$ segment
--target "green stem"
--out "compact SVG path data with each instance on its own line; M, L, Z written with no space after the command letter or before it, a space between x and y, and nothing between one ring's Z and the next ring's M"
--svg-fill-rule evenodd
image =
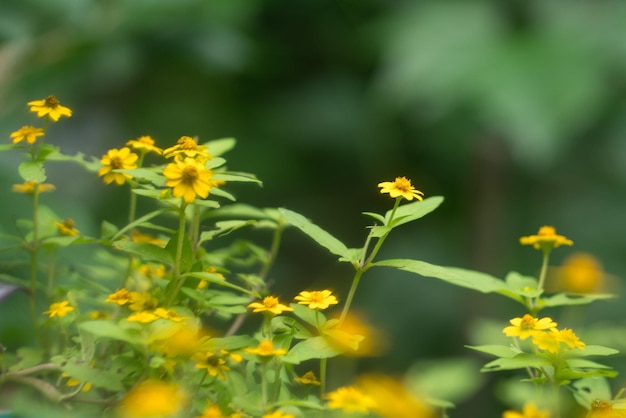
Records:
M341 325L344 321L350 308L353 299L357 288L360 281L361 277L365 270L360 268L356 272L352 282L352 284L347 297L341 315L339 319L339 325Z
M174 264L172 281L173 285L169 295L166 301L166 307L169 307L182 287L183 281L181 277L181 264L186 225L186 218L185 211L187 203L183 201L180 208L179 217L179 224L177 236L178 236L175 259L174 260Z
M37 184L34 189L33 196L33 218L32 241L29 248L31 257L30 264L30 289L31 293L30 304L30 311L35 333L40 343L43 344L44 342L43 338L38 326L38 316L36 304L37 275L38 265L39 241L38 213L39 197L39 185Z
M537 288L539 291L544 289L547 273L549 258L550 253L551 249L543 249L543 255L542 264L540 272L539 277ZM541 307L538 308L537 303L541 296L540 295L530 301L530 312L533 316L537 314Z
M320 398L323 398L326 392L326 388L327 368L327 358L324 358L320 359Z
M267 379L267 362L263 361L261 369L261 380L262 402L262 409L265 413L267 406L268 402Z

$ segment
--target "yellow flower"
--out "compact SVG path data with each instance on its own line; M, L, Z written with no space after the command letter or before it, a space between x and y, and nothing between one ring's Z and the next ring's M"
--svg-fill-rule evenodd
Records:
M21 184L15 184L11 187L13 192L29 194L34 194L36 189L39 193L46 192L50 192L55 190L55 186L53 184L43 183L39 183L32 181L27 181Z
M144 264L139 267L139 272L143 275L149 278L149 279L160 278L164 277L166 273L165 265L161 264L157 265L150 265Z
M246 348L245 351L249 353L256 354L263 357L267 357L283 355L287 353L287 350L283 349L274 349L274 347L271 340L265 340L261 342L256 348Z
M377 185L381 188L380 193L389 193L390 197L394 198L401 197L405 198L409 201L413 200L414 198L421 201L423 200L423 192L416 189L412 185L410 180L405 177L396 177L395 181L391 182L382 182Z
M533 335L532 343L538 347L538 348L555 354L564 351L566 351L570 348L579 348L584 351L585 345L574 333L571 329L567 329L558 330L552 327L548 332L544 332ZM563 350L561 343L564 343L567 347Z
M566 292L581 293L590 293L600 290L602 287L605 275L601 263L595 257L590 254L584 253L574 253L565 260L563 265L559 270L557 274L559 289Z
M59 233L64 236L74 236L78 235L79 231L79 230L75 228L74 220L70 218L66 218L63 222L55 222L55 224Z
M198 353L195 355L193 357L196 362L195 367L201 369L206 369L209 375L214 377L219 376L223 380L227 379L226 378L225 372L231 370L226 364L225 359L215 354L210 352L204 353Z
M350 313L344 317L342 322L335 318L329 320L323 330L323 335L328 343L345 355L358 357L365 356L376 356L381 354L387 347L387 339L383 333L364 320L360 315Z
M38 128L31 126L24 126L18 130L11 133L10 137L13 138L13 143L16 144L24 140L29 144L35 143L38 137L44 135L44 131L42 128Z
M170 309L160 308L156 308L153 313L160 318L165 319L167 319L176 322L180 322L187 318L185 318L181 317L176 311Z
M280 410L277 410L273 412L268 414L263 415L262 418L295 418L295 416L294 415L285 413Z
M591 404L591 408L589 412L586 416L586 418L621 418L626 417L626 409L622 408L614 408L613 403L609 401L599 400L594 400Z
M91 311L88 313L88 317L91 319L95 320L106 319L110 319L111 317L109 313L101 311L96 311Z
M559 334L559 339L564 343L570 348L580 348L584 351L585 343L580 340L571 329L566 328L564 329L558 330Z
M362 393L358 388L351 386L346 387L341 387L332 392L329 393L325 396L328 400L328 407L331 409L340 409L346 412L356 412L367 413L375 406L375 402L372 398Z
M357 380L356 386L361 392L372 400L372 408L381 418L434 418L438 416L432 408L421 399L415 396L407 390L401 382L396 379L384 375L376 374L360 376Z
M539 410L533 402L529 402L524 405L522 412L519 412L511 410L505 411L502 416L502 418L550 418L551 413L547 410Z
M127 318L128 321L133 322L137 322L146 324L149 323L153 322L161 318L152 312L146 311L140 311L132 314Z
M189 357L203 350L203 344L209 337L197 326L192 323L186 322L171 322L157 331L152 336L155 341L155 348L167 356L180 356Z
M74 307L70 306L68 301L64 301L60 302L51 304L48 311L45 311L44 314L47 314L51 318L56 316L59 317L64 317L70 312L74 311Z
M320 382L312 371L307 371L303 376L297 377L294 378L294 381L304 385L314 385L318 386L321 384Z
M141 293L133 291L134 292L130 292L129 308L134 311L141 311L156 308L158 304L158 300L151 295L151 294L147 292Z
M224 415L222 415L221 411L217 405L209 405L203 412L201 416L195 417L198 418L224 418Z
M318 309L322 310L326 309L331 305L337 304L338 302L337 298L334 296L330 290L323 290L319 291L303 291L298 294L294 299L294 300L298 301L298 304L307 305L311 309Z
M71 377L66 373L62 373L60 377L70 378L66 381L65 385L69 387L74 387L78 386L83 385L81 389L82 392L86 392L90 390L92 386L92 384L88 382L84 383L76 379Z
M157 154L161 155L163 151L161 148L155 146L155 140L150 136L140 136L138 139L132 140L127 141L126 145L130 146L133 148L142 152L154 152Z
M208 146L198 145L194 139L188 136L182 136L173 147L168 148L163 151L164 158L178 157L183 158L196 158L202 162L212 158L208 151Z
M131 241L138 243L148 243L162 247L164 247L168 243L162 239L153 236L149 234L145 234L141 232L134 228L131 232Z
M178 160L167 165L162 173L167 178L166 185L173 188L172 192L175 197L182 197L186 203L190 203L194 201L196 197L206 198L209 194L210 189L215 185L211 182L212 171L206 168L203 163L190 158L186 158L183 160Z
M46 98L41 100L38 100L27 102L30 107L30 111L36 113L38 117L42 117L47 116L54 121L58 121L61 116L72 117L72 112L69 108L62 106L58 100L54 95L51 95Z
M122 306L128 303L132 300L132 297L130 293L127 289L123 288L109 295L105 301L106 302L116 303L121 306Z
M119 185L123 185L127 179L132 179L132 175L113 171L119 169L133 169L137 167L136 162L138 158L137 154L131 152L130 148L126 147L119 149L111 149L102 157L101 162L104 166L98 171L98 175L104 177L103 179L106 184L110 184L114 182Z
M553 322L551 318L547 317L539 319L535 318L529 314L525 314L522 318L514 318L510 320L511 326L508 326L503 329L503 333L510 337L518 337L523 340L535 335L548 329L557 327L557 323Z
M556 229L551 226L542 226L536 235L524 236L520 238L520 245L532 245L536 249L540 249L546 251L564 245L573 246L573 242L564 236L556 234Z
M266 296L261 303L257 302L250 303L247 307L253 310L254 313L267 311L272 313L278 315L285 311L293 311L292 308L285 305L279 303L279 299L273 296Z
M188 397L180 387L173 383L156 380L147 380L140 383L130 390L119 403L117 410L121 418L167 418L176 416L187 404Z

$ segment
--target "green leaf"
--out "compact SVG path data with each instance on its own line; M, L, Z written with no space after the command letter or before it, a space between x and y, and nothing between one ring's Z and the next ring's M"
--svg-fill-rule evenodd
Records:
M258 341L251 336L243 335L234 336L219 338L211 338L208 343L209 351L216 351L220 349L228 350L228 351L241 349L248 347L253 347L258 345Z
M204 280L208 282L217 284L221 286L226 287L237 290L243 293L251 295L255 295L255 293L249 290L239 286L230 283L219 276L215 274L206 272L193 272L182 275L182 277L192 277Z
M511 358L515 356L520 353L520 350L515 348L511 346L497 345L493 345L471 346L467 345L464 347L468 348L498 357L505 358Z
M24 161L18 165L18 171L20 175L25 182L30 181L34 181L38 183L42 183L46 180L46 176L44 167L42 162L36 161Z
M560 293L555 295L540 299L543 303L543 307L552 307L570 305L579 305L588 304L595 301L615 298L618 296L611 294L576 294Z
M200 243L213 239L215 237L227 235L232 232L236 230L250 225L253 225L257 222L254 220L230 220L226 221L219 221L214 224L216 228L209 231L205 231L201 233L200 238Z
M93 386L116 392L124 390L124 387L121 382L122 376L121 376L110 370L97 370L89 366L90 365L75 358L71 358L67 359L62 356L57 356L52 358L52 361L61 367L61 370L82 383L91 383Z
M140 167L141 168L129 169L116 169L112 171L131 175L136 179L142 179L147 180L151 182L155 185L159 187L165 186L165 177L161 174L153 169Z
M450 267L444 267L427 263L419 260L403 259L392 259L375 262L371 265L375 266L386 267L391 267L428 277L436 278L458 286L475 290L484 293L488 293L497 292L507 288L505 283L501 280L487 274L470 270Z
M100 160L91 156L89 161L86 159L84 153L80 152L73 156L66 155L59 152L55 152L50 154L47 158L47 160L52 161L69 161L77 163L85 168L91 172L97 172L102 166Z
M444 198L441 196L433 196L423 200L401 205L397 209L394 215L394 219L392 225L389 225L390 218L393 210L387 211L385 215L385 224L394 228L398 226L418 219L428 214L436 209L443 202Z
M37 365L41 363L43 359L43 354L42 350L29 347L22 347L17 349L17 353L19 360L16 364L12 365L9 369L11 371L17 371L30 368Z
M531 298L536 298L544 292L542 290L537 288L538 284L537 280L533 277L525 276L513 271L508 273L505 279L505 284L506 282L508 288L517 295L524 297Z
M262 181L257 178L253 174L241 172L229 172L222 173L214 173L212 180L222 180L228 182L253 182L262 185Z
M145 261L152 261L168 265L173 265L173 258L170 253L165 249L156 245L148 243L136 243L131 241L119 240L112 244L113 247L123 251L137 255Z
M377 213L369 212L362 212L362 214L370 217L383 224L385 223L385 217Z
M330 358L342 354L343 351L332 345L327 340L327 339L321 336L317 336L302 341L296 344L282 359L283 362L297 364L310 359L315 359Z
M188 271L191 267L193 263L193 255L194 255L191 243L189 237L185 234L181 237L180 231L176 231L170 239L165 247L165 251L170 254L171 260L175 261L177 256L178 246L178 240L182 238L182 248L181 257L179 265L180 271Z
M483 372L487 372L505 370L511 370L529 368L527 367L537 368L552 367L551 362L546 358L526 353L521 353L511 358L500 358L486 364L481 370Z
M612 367L592 361L587 359L581 358L574 358L566 360L569 367L579 369L612 369Z
M222 155L231 150L235 147L236 143L236 138L222 138L218 139L212 140L202 144L209 147L209 153L214 157L222 156Z
M566 354L567 357L576 357L599 356L607 356L617 354L620 352L615 349L599 345L587 345L582 349L578 348L570 350Z
M326 318L320 311L311 309L306 306L294 303L292 303L289 305L293 310L294 315L310 325L316 328L321 327L326 323Z
M595 377L591 378L584 378L573 382L570 386L573 390L574 397L578 403L586 409L590 409L591 405L594 400L609 400L612 398L610 385L607 379L602 377Z
M138 335L134 334L127 329L121 328L117 322L106 320L96 320L92 321L87 321L78 325L83 330L92 334L97 337L125 341L134 344L138 344L141 340Z
M284 218L291 224L295 226L307 235L313 239L319 244L327 249L332 253L338 256L342 259L349 260L352 262L358 261L351 258L353 255L343 243L321 228L311 222L301 215L288 209L280 208L279 211Z

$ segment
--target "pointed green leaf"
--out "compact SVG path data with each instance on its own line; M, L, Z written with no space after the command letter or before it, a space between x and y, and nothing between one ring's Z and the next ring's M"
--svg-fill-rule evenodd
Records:
M222 180L228 182L253 182L262 185L262 182L258 179L253 174L241 172L229 172L231 171L223 173L215 173L212 178L212 180Z
M251 295L255 295L255 293L249 290L239 286L230 283L219 276L215 274L206 272L193 272L184 275L181 277L192 277L207 281L208 282L217 284L221 286L226 287L237 290L243 293Z
M125 341L135 345L141 341L138 335L133 334L130 330L121 328L117 322L106 320L96 320L92 321L87 321L78 325L83 330L92 334L97 337Z
M307 235L313 239L319 244L327 249L332 253L346 260L355 261L351 259L352 254L344 244L330 234L301 215L288 209L280 208L279 210L282 216L291 224L298 228Z
M117 249L137 255L145 261L152 261L168 265L173 265L173 258L170 253L165 249L156 245L148 243L139 243L123 240L118 240L113 243L112 246Z
M618 296L611 294L574 294L560 293L549 297L542 298L543 306L546 307L552 307L570 305L577 305L588 304L594 301L615 298Z
M330 358L342 354L343 351L338 349L336 346L330 345L326 338L319 336L318 336L304 340L296 344L282 359L283 362L297 364L310 359L315 359Z
M433 196L423 200L401 205L397 209L394 215L394 220L392 225L389 225L389 222L392 210L387 211L385 215L385 224L394 227L416 220L428 214L436 209L443 202L444 198L441 196Z
M467 345L464 347L468 348L498 357L505 358L511 358L518 354L520 354L520 350L515 348L511 346L497 345L493 345L471 346Z
M82 383L91 383L93 386L112 391L120 391L124 389L124 387L121 383L121 379L123 376L117 374L110 370L97 370L91 367L88 363L79 361L78 359L74 358L67 359L62 356L52 357L53 362L59 365L59 366L63 372Z
M219 139L212 140L202 144L209 147L209 153L214 157L221 156L235 147L236 143L236 138L221 138Z
M552 367L551 362L546 358L526 353L522 353L510 358L500 358L486 364L481 370L483 372L506 370L522 369L530 367L537 368Z
M599 356L607 356L617 354L620 352L615 349L599 345L587 345L583 348L578 348L570 350L566 353L568 357L576 357Z

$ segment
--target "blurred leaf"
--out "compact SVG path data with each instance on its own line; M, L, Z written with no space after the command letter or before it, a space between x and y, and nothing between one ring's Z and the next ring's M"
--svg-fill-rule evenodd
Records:
M524 369L529 367L536 368L552 368L552 363L544 357L526 353L521 353L513 357L507 358L499 358L486 364L481 370L483 372L487 372L503 370L507 370Z
M82 383L91 383L93 386L112 391L122 391L124 387L121 382L123 375L116 374L114 370L97 370L91 367L90 365L75 358L66 358L62 356L52 357L52 361L60 367L63 372Z
M20 163L18 167L18 171L20 175L25 182L32 181L39 183L42 183L47 179L44 167L42 162L36 161L31 161L27 160Z
M282 361L287 363L298 364L306 360L328 358L334 357L340 355L343 351L337 348L336 344L332 345L323 336L317 336L302 341L293 346L286 355L282 357Z
M606 294L574 294L560 293L555 295L541 299L542 304L543 302L543 307L552 307L570 305L575 305L588 304L595 301L600 300L605 300L614 298L618 295Z
M586 409L590 409L591 405L594 400L612 400L611 389L607 379L602 377L595 377L593 378L583 378L575 381L570 385L573 390L573 395L577 402Z
M134 254L140 257L145 261L152 261L168 265L173 265L173 257L169 251L156 245L148 243L136 243L131 241L119 240L112 244L113 247L126 252Z
M209 147L209 152L212 156L217 157L221 156L235 147L236 143L236 138L220 138L222 139L217 139L209 141L203 144Z
M481 352L489 354L498 357L507 358L511 358L515 356L520 353L520 349L516 349L511 346L497 345L470 346L466 345L465 347Z
M92 321L87 321L79 324L79 327L85 331L90 333L97 337L118 340L127 342L131 344L137 344L141 342L141 340L138 335L132 333L128 330L120 327L118 323L114 321L102 320L96 320Z

